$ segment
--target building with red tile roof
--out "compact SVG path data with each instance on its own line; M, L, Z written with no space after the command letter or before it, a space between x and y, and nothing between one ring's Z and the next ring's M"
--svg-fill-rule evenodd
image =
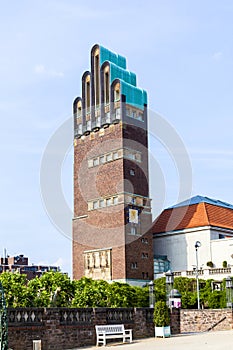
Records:
M155 278L157 274L170 269L177 274L186 276L195 274L196 262L195 242L200 241L202 247L198 248L200 273L203 277L210 278L214 275L225 274L231 274L233 263L233 206L227 203L201 196L195 196L188 200L180 203L164 210L157 218L154 222L151 231L153 234L155 260ZM207 264L213 266L211 269Z

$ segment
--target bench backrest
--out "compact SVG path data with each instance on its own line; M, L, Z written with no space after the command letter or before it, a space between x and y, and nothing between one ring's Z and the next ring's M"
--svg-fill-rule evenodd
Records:
M98 325L95 326L96 330L96 333L102 333L104 332L106 334L111 334L124 333L124 325L122 324L118 324L120 325L102 325L98 326Z

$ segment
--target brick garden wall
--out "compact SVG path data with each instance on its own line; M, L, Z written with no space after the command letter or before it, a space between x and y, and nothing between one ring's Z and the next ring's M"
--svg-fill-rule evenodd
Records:
M33 340L41 339L42 343L42 350L62 350L75 348L87 345L95 345L96 340L95 329L95 324L124 324L126 328L133 329L133 339L152 337L154 336L153 314L153 309L147 308L43 308L8 308L8 328L9 348L16 350L31 350ZM211 330L223 330L232 329L233 323L231 309L214 310L185 310L173 309L171 312L171 330L172 334L177 334L187 332L199 332Z
M120 308L116 309L110 308L33 308L8 308L8 330L9 348L16 350L27 350L32 349L33 340L42 340L42 350L50 350L54 349L59 350L71 349L87 345L93 345L96 343L95 328L95 324L116 324L123 323L126 328L133 329L133 337L136 338L150 337L154 335L154 328L152 319L153 315L153 309L147 308Z

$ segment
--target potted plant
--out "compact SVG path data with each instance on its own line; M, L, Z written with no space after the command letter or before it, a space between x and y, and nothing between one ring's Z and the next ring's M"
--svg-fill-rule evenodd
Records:
M227 261L223 261L222 266L224 267L222 268L227 268Z
M171 333L170 328L170 314L168 306L167 306L165 301L164 301L161 300L156 302L154 310L154 316L155 332L155 336L158 337L170 337Z
M206 264L208 267L213 268L214 265L212 261L208 261Z

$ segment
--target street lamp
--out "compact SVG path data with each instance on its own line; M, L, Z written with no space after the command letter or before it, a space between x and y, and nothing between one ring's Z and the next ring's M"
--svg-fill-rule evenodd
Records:
M228 307L232 307L232 280L230 276L229 276L225 279L226 283L226 306Z
M169 305L169 295L171 291L173 288L174 278L174 274L170 270L165 273L166 281L166 297L167 305Z
M199 283L198 268L199 270L198 263L198 248L202 246L201 245L200 241L196 241L195 245L196 255L196 281L197 293L198 309L200 309L200 300L199 287Z
M154 283L155 282L151 281L149 283L149 307L152 308L154 307Z

